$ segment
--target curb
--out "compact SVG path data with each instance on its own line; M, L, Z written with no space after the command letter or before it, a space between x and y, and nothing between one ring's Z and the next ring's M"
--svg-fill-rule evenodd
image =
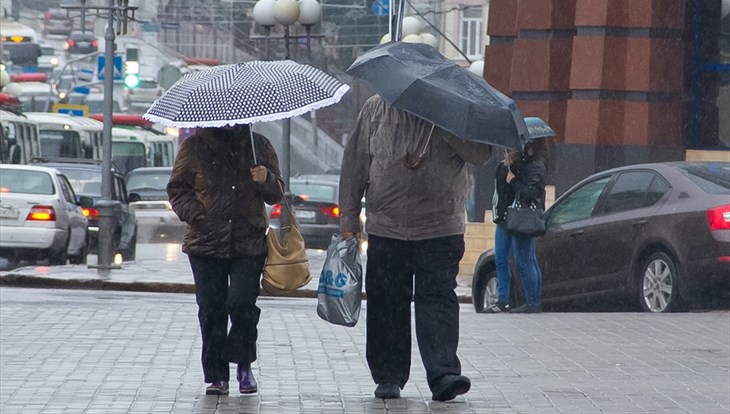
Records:
M8 274L0 277L0 286L32 288L42 288L92 290L125 291L136 292L167 293L174 293L195 294L195 287L191 284L148 282L117 282L109 280L91 279L63 279L13 274ZM317 290L301 289L281 294L272 294L261 288L259 296L263 297L317 298ZM459 303L472 303L472 298L468 296L457 296ZM365 292L363 292L361 298L367 300Z

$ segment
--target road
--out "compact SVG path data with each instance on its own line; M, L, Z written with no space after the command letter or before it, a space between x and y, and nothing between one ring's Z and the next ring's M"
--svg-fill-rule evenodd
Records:
M403 399L385 402L372 397L373 385L365 360L365 311L354 329L330 325L316 316L314 299L260 299L259 360L253 365L261 391L255 395L205 396L200 361L200 340L193 294L176 294L0 288L0 413L293 413L353 412L468 413L723 413L729 412L730 322L728 311L689 314L555 313L535 315L476 315L468 305L462 306L460 349L463 373L472 379L472 391L450 403L431 402L423 367L414 346L411 379L402 392Z

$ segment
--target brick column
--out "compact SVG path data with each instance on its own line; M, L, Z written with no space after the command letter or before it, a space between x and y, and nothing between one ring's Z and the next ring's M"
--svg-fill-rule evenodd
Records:
M549 139L550 147L548 164L551 182L555 184L557 194L561 194L577 181L595 172L624 164L680 159L684 157L682 88L684 84L684 14L686 0L491 0L487 33L491 40L485 51L485 77L488 82L517 101L525 116L540 116L554 128L559 136Z

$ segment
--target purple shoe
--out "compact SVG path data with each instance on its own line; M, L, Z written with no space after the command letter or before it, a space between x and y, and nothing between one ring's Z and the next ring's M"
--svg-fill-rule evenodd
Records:
M229 395L229 386L228 381L215 381L206 388L206 395Z
M255 379L249 363L248 365L239 364L237 368L237 379L239 382L239 392L243 394L251 394L257 392L257 383Z

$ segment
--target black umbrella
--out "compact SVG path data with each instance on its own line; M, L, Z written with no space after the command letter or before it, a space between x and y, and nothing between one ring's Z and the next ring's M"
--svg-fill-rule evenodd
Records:
M514 101L491 86L485 80L442 55L430 45L398 42L390 42L374 48L363 54L347 69L347 73L362 80L389 103L430 122L466 140L485 143L521 150L528 131L519 109Z

